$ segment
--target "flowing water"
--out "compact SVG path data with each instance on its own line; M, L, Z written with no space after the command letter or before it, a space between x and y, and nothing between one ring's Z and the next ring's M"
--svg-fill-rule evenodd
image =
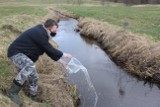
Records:
M68 65L67 70L65 70L66 72L64 73L68 74L69 80L73 82L73 84L78 84L76 85L80 93L81 94L85 96L81 97L82 100L82 97L84 102L85 100L85 104L83 101L83 105L87 105L86 104L90 106L88 107L96 107L97 102L98 100L98 96L96 92L95 88L91 80L88 72L86 68L82 65L80 61L73 57L68 63ZM82 79L78 80L74 77L78 76L80 76L78 77ZM82 93L84 92L87 94Z
M74 31L78 22L77 21L73 19L68 19L70 20L61 20L59 24L59 28L57 34L57 35L54 39L57 43L62 51L71 54L81 62L87 70L89 75L90 80L92 83L95 89L94 91L96 92L98 100L96 106L97 107L160 107L160 92L159 88L155 85L151 88L150 85L146 84L145 85L143 81L140 81L134 77L131 76L126 73L122 69L115 65L115 64L108 56L95 42L85 38L81 37L80 34ZM80 107L93 107L93 104L95 104L95 94L91 94L93 93L88 90L88 84L86 81L86 77L83 72L78 72L73 75L68 75L69 80L73 82L78 86L79 94L81 100L81 104Z

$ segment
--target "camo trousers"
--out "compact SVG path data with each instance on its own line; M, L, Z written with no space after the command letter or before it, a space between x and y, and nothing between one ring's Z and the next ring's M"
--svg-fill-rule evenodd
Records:
M20 70L20 71L16 77L15 79L19 84L23 85L26 80L30 81L29 82L29 92L31 95L35 95L37 94L38 84L37 86L38 78L39 78L36 70L36 67L33 61L25 55L23 53L19 53L9 58L13 64L15 64Z

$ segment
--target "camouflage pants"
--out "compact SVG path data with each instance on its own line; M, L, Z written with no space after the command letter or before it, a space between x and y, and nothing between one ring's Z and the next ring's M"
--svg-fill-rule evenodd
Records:
M19 53L9 58L13 64L15 64L20 70L20 71L16 77L15 79L19 84L23 85L26 80L30 81L29 82L29 91L31 95L35 95L37 94L38 84L37 86L38 78L39 78L36 70L36 67L33 61L25 55L23 53Z

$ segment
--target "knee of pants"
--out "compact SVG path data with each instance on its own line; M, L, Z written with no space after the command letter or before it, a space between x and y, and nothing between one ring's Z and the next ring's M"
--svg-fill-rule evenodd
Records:
M29 81L32 81L37 82L39 78L39 76L35 67L31 69L33 70L28 77Z
M35 65L28 65L24 67L25 68L21 70L20 73L22 76L27 78L28 76L32 75L36 76L34 75L38 75L36 71L36 69Z
M32 72L30 76L29 74L29 81L32 81L37 82L39 78L39 76L37 72L33 72L33 74Z

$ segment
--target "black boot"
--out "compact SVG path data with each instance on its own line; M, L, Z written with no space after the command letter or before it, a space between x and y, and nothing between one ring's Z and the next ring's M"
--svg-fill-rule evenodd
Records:
M29 94L28 97L32 99L33 101L37 101L37 95L33 95Z
M33 101L38 102L42 102L42 98L41 100L37 95L28 94L27 96L33 100Z
M19 97L18 94L22 88L22 87L19 83L18 84L16 80L14 80L11 86L11 87L7 93L6 96L10 98L10 99L21 107L23 106L23 103Z

